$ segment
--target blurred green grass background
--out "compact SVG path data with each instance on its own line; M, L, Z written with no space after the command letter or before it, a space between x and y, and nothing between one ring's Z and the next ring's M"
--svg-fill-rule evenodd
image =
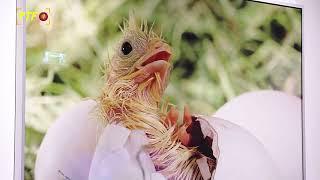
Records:
M211 114L230 99L245 92L263 89L270 89L279 90L301 97L301 13L299 9L289 8L242 0L183 0L179 1L159 0L148 1L138 0L92 0L42 1L28 0L27 7L31 10L39 10L50 7L50 25L40 26L38 22L29 22L27 26L26 107L25 180L34 179L34 163L37 150L46 131L58 115L74 104L87 97L96 97L103 84L102 76L104 72L103 65L113 53L115 44L121 36L121 32L118 26L127 17L129 12L133 10L138 19L146 19L150 25L155 22L154 28L156 32L163 32L163 36L173 48L173 69L170 81L164 97L179 107L188 104L193 112L205 114ZM43 59L45 51L65 53L65 64L44 64Z

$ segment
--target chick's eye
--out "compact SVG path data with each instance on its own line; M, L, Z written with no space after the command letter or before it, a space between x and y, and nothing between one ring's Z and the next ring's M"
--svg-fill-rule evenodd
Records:
M130 43L128 42L124 42L122 45L121 50L124 55L128 55L132 50L132 47Z

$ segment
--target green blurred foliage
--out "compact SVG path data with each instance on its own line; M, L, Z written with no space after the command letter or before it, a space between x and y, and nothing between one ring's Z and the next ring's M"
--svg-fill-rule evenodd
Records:
M134 11L138 19L146 19L150 25L155 21L154 30L162 35L172 47L174 53L172 62L173 66L171 78L164 97L181 108L184 104L188 104L193 112L205 114L211 114L230 99L245 92L264 89L280 90L301 97L301 13L299 9L289 8L248 1L236 0L183 0L179 1L159 0L121 0L113 1L99 0L35 1L29 0L28 8L38 10L50 7L50 25L39 25L38 21L30 22L27 26L27 50L26 115L25 180L33 179L34 162L37 149L47 129L57 117L69 107L86 97L96 97L103 84L104 64L109 61L114 51L113 47L120 37L121 33L119 26L130 11ZM43 60L45 51L65 53L65 64L54 63L44 64Z

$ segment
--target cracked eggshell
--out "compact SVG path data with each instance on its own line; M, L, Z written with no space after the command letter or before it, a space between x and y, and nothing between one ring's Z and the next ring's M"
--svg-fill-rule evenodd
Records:
M161 180L165 178L159 173L156 173L154 165L151 159L148 154L144 150L144 146L148 144L148 139L143 131L131 131L128 129L119 125L109 124L104 130L99 140L92 162L89 176L89 180L103 180L107 179L124 180L130 179L135 180Z
M214 117L200 116L198 117L207 120L217 133L218 137L217 136L220 154L218 159L217 166L214 177L211 179L218 180L233 180L237 179L242 180L282 180L277 169L274 164L273 160L264 147L253 135L239 126L232 123L228 121L219 119Z
M214 115L219 118L226 119L244 128L254 135L266 148L272 157L282 176L282 180L301 180L302 174L302 117L302 102L301 98L280 91L266 90L261 91L256 91L242 94L223 105Z
M102 127L94 117L92 113L96 105L96 102L92 100L86 100L88 101L83 101L61 115L48 130L43 140L37 153L35 168L35 180L53 180L71 178L69 179L83 180L87 180L88 178L89 171L92 158L95 151L96 143L99 136L99 128L102 129Z
M79 103L72 108L68 110L59 117L48 130L43 140L37 153L35 168L35 180L52 180L63 179L88 180L90 172L90 179L94 180L105 179L104 176L115 177L110 179L133 179L133 178L142 179L141 174L143 168L145 174L149 174L151 180L161 180L165 179L161 174L156 173L152 162L148 155L137 151L146 141L145 137L141 135L141 132L131 131L120 126L108 126L108 128L104 128L95 117L94 111L96 106L96 102L92 100L87 100ZM134 159L132 154L138 154L138 157L141 162L141 168Z

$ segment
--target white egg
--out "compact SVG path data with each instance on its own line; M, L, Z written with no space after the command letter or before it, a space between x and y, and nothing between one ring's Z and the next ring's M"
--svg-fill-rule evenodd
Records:
M71 109L62 114L49 129L46 134L37 153L37 157L35 167L35 180L53 180L62 179L83 180L87 180L93 155L95 151L96 143L100 134L97 130L102 128L91 114L96 104L93 100L90 100L81 102Z
M215 175L212 179L217 180L282 180L276 167L271 157L266 150L262 144L250 133L239 126L232 123L231 122L213 117L200 116L200 118L207 120L217 133L218 145L220 153L217 164Z
M37 153L35 169L35 180L41 180L74 179L78 180L123 179L142 179L147 176L150 180L161 180L165 179L162 175L156 172L150 157L145 152L137 152L147 141L146 137L137 131L132 131L120 126L109 125L105 128L101 125L95 117L94 111L96 106L96 102L91 100L81 102L71 109L62 114L49 129L45 136ZM138 155L138 159L135 158L134 155Z
M220 108L214 115L219 118L226 119L246 129L260 141L269 153L279 169L283 180L302 180L302 117L301 113L302 111L301 100L300 98L277 91L268 91L259 91L247 93L233 99Z

